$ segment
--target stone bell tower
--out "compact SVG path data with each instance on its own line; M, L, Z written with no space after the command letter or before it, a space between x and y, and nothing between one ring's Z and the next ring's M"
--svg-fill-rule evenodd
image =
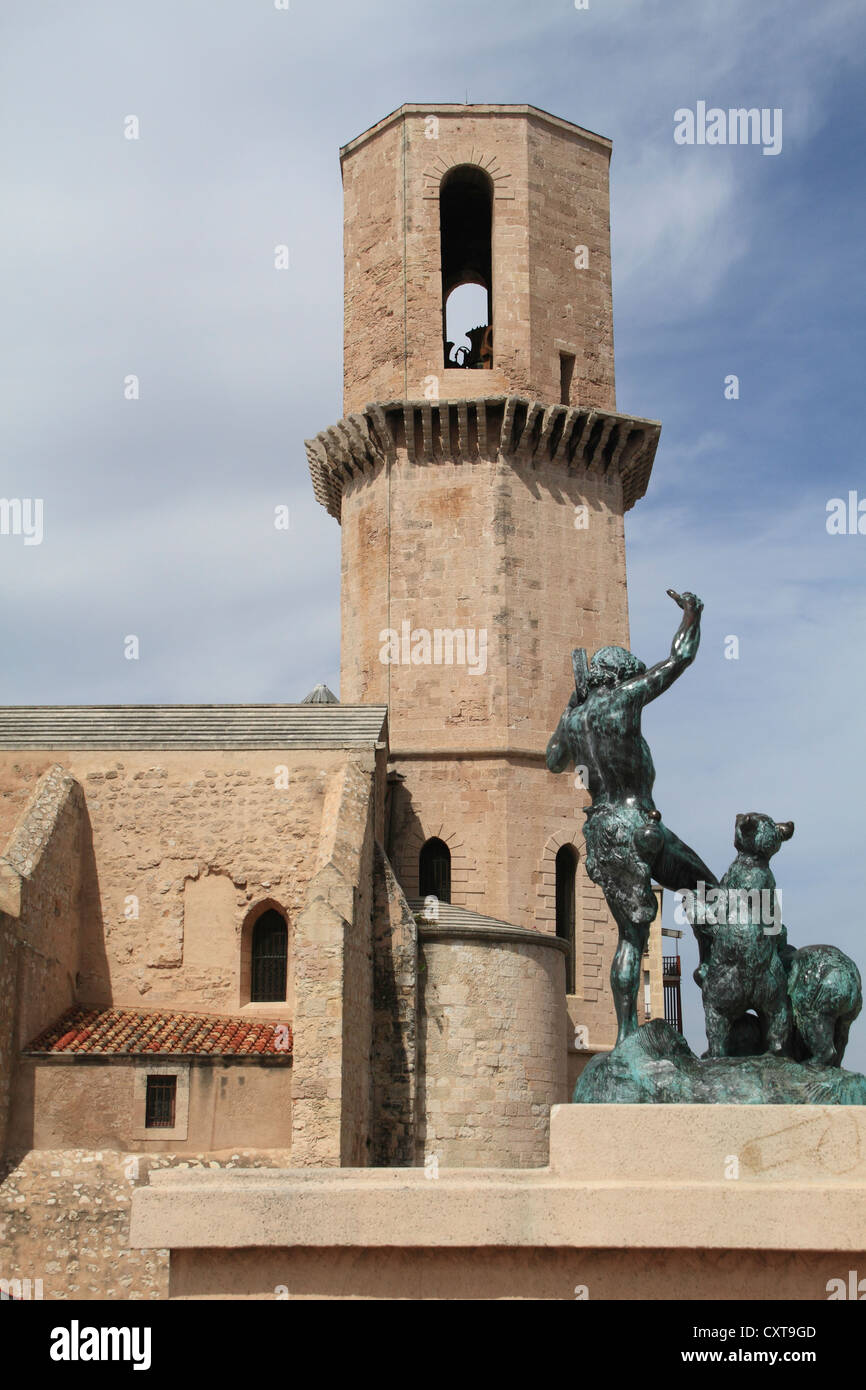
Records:
M316 497L342 524L342 703L388 703L393 791L388 849L404 893L413 900L440 885L454 906L518 927L554 935L571 913L575 938L569 965L572 1019L586 1023L593 1041L612 1041L614 1023L605 980L615 937L602 898L583 870L582 806L587 798L569 777L554 778L545 770L545 746L572 688L570 651L629 641L623 516L646 489L661 426L615 412L609 221L609 141L531 106L404 105L343 148L345 283L344 418L306 443ZM458 343L448 311L452 292L473 285L480 316ZM573 862L571 895L560 877Z

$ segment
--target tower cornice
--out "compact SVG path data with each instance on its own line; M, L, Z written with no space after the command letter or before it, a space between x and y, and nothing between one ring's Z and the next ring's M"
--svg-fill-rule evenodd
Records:
M363 412L351 413L305 442L314 493L329 514L340 520L343 488L347 480L395 460L398 448L404 448L410 462L434 464L439 460L503 459L532 466L545 462L560 466L567 475L619 476L622 482L623 510L629 510L646 492L661 430L660 422L594 408L547 404L516 395L454 400L396 400L368 404Z

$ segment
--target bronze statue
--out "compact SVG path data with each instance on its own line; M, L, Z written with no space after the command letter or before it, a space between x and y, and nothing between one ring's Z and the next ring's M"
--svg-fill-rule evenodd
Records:
M668 658L650 669L622 647L602 647L588 664L584 649L573 652L575 690L547 747L547 766L556 774L574 764L591 796L585 828L587 874L602 890L620 934L610 976L618 1024L617 1046L590 1059L578 1079L573 1098L578 1103L866 1104L866 1078L840 1068L849 1028L862 1006L862 983L855 963L836 947L824 945L794 950L788 943L770 859L793 834L793 822L779 823L763 812L738 815L734 840L738 855L720 883L699 857L664 825L652 797L655 772L650 751L640 732L643 706L666 690L694 659L699 645L702 602L692 594L667 591L684 612ZM686 913L698 940L701 961L694 977L702 988L709 1049L702 1061L693 1054L681 1034L663 1018L637 1026L637 1007L643 954L657 907L652 881L684 894L692 909Z
M734 845L739 853L720 880L719 902L708 901L704 920L709 929L709 950L694 975L703 995L709 1057L733 1056L741 1050L787 1055L791 1032L791 1012L785 966L777 948L783 926L779 912L780 901L770 860L794 833L793 822L778 823L766 813L748 812L736 817Z
M564 772L571 764L582 770L592 801L585 812L586 866L590 878L601 887L619 930L619 943L610 972L618 1026L617 1045L638 1029L637 1004L641 975L641 960L657 909L652 880L674 891L695 889L699 883L715 887L717 879L697 855L665 826L652 798L655 771L648 746L641 733L642 707L665 691L693 661L699 646L702 603L694 594L667 591L684 613L667 658L649 669L628 650L613 645L598 650L588 665L584 649L574 651L575 690L547 747L547 767L554 773ZM708 944L700 926L695 926L703 962Z

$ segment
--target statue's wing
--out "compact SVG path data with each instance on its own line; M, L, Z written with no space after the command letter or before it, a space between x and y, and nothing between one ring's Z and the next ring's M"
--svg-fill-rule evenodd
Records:
M585 648L578 648L573 651L572 660L576 695L579 703L583 702L586 698L588 690L589 667Z

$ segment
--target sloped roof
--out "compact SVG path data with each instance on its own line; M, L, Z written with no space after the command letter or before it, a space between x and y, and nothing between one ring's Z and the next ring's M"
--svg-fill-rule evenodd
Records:
M469 908L449 903L438 901L436 907L436 918L429 921L429 925L444 927L448 926L459 927L482 927L492 929L521 930L512 923L481 914ZM424 915L425 898L407 900L410 908L414 914Z
M526 928L478 913L470 908L441 901L437 902L435 918L429 919L424 916L425 899L410 899L408 904L416 919L421 940L444 936L462 937L468 939L507 940L548 947L567 954L568 946L566 941L552 932L534 927Z
M175 1056L196 1055L244 1056L257 1054L287 1058L292 1056L293 1040L291 1027L286 1033L277 1033L278 1025L244 1018L168 1012L148 1012L114 1008L100 1009L75 1006L64 1014L24 1049L26 1054L119 1055Z
M209 749L232 748L271 749L359 747L374 744L383 738L387 706L310 703L302 704L55 706L0 706L0 749Z

